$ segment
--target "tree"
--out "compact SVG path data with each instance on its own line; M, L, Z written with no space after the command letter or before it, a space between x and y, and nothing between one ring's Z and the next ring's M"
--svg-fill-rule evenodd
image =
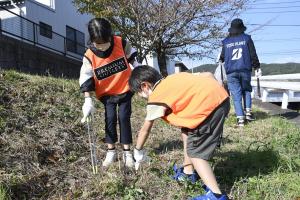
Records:
M80 12L86 13L90 13L97 17L106 17L111 21L116 30L120 31L122 35L127 38L138 51L138 60L141 62L150 53L156 53L161 73L165 76L167 75L166 60L166 56L174 56L180 58L188 56L200 58L210 56L211 52L220 46L220 41L224 36L223 29L235 14L240 11L248 0L145 0L141 1L137 0L74 0L75 5L78 7Z

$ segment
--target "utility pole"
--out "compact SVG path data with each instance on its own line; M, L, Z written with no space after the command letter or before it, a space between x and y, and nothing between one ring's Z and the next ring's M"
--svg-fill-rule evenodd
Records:
M194 69L193 60L192 61L192 75L194 73L193 70Z

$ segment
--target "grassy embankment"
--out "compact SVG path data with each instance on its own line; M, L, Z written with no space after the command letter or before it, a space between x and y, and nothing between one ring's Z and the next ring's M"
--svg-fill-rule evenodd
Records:
M80 123L82 99L78 90L78 81L28 75L10 71L0 71L0 199L168 199L185 199L204 192L200 189L200 183L193 185L187 182L179 184L173 181L170 177L172 173L172 166L175 161L179 165L182 161L182 145L178 128L171 127L160 121L156 122L146 146L152 159L151 164L145 166L137 173L125 169L120 161L107 170L100 169L98 175L93 175L91 171L89 153L88 136L85 127ZM212 161L221 188L226 191L232 199L244 199L292 200L300 196L300 129L279 116L270 116L260 110L254 109L258 120L241 129L234 128L235 120L232 111L225 124L224 137L224 144ZM104 137L103 108L101 104L97 103L98 110L95 121L94 128L98 135L99 140L97 149L99 160L105 156L105 146L101 139ZM145 114L145 102L135 97L133 103L132 125L134 134L138 131ZM121 147L118 146L119 156L121 160Z

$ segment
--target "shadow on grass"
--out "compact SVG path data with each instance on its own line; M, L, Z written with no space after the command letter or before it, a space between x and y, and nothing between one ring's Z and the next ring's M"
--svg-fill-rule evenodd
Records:
M226 119L225 124L225 126L233 127L237 128L237 121L236 114L234 113L230 113ZM256 121L257 120L262 120L272 117L272 116L265 112L259 111L255 111L254 110L253 115Z
M272 116L277 116L285 118L289 120L294 119L298 117L299 117L300 114L299 113L295 111L296 112L291 111L289 112L287 112L279 114L274 115Z
M254 112L253 113L253 114L256 120L260 120L270 118L271 117L268 113L260 111L256 111Z
M236 152L234 151L217 153L216 157L223 159L216 163L214 171L219 183L224 190L229 193L232 187L236 181L243 180L247 181L247 178L260 175L266 175L271 173L278 168L279 164L279 153L270 148L260 149L258 148L253 150L249 149L245 152Z
M157 154L165 153L165 152L179 149L183 151L183 144L182 140L179 139L177 140L168 141L164 143L160 143L159 147L155 148L154 147L154 152Z
M53 189L52 187L48 187L46 186L49 179L49 174L45 173L38 174L35 176L33 176L29 179L24 180L18 179L17 178L7 183L7 187L9 188L10 194L11 199L46 199L45 194Z
M287 108L291 110L295 110L295 112L299 112L300 110L300 102L289 102ZM282 106L282 102L272 102L273 105L278 105L276 106L280 107Z
M165 152L169 150L183 149L183 145L182 140L178 139L179 140L173 140L162 143L160 143L159 147L158 147L154 149L155 153L160 154ZM271 116L264 112L258 111L256 111L253 113L256 119L256 120L260 120L265 119L271 117ZM230 114L227 120L229 124L235 124L235 114ZM229 137L224 137L223 140L224 143L230 143L233 141L228 138Z

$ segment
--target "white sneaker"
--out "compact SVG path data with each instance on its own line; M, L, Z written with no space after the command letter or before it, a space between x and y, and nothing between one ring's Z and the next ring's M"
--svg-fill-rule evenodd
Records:
M245 121L243 118L237 118L237 126L240 127L244 127Z
M252 113L253 112L246 112L246 120L250 121L254 121L255 119Z
M135 167L134 166L134 162L133 155L130 151L123 151L123 162L124 162L126 167L131 168Z
M112 164L112 163L116 161L117 153L116 155L116 151L115 149L113 150L108 150L106 156L105 160L104 160L102 165L104 166L102 167L107 167Z

